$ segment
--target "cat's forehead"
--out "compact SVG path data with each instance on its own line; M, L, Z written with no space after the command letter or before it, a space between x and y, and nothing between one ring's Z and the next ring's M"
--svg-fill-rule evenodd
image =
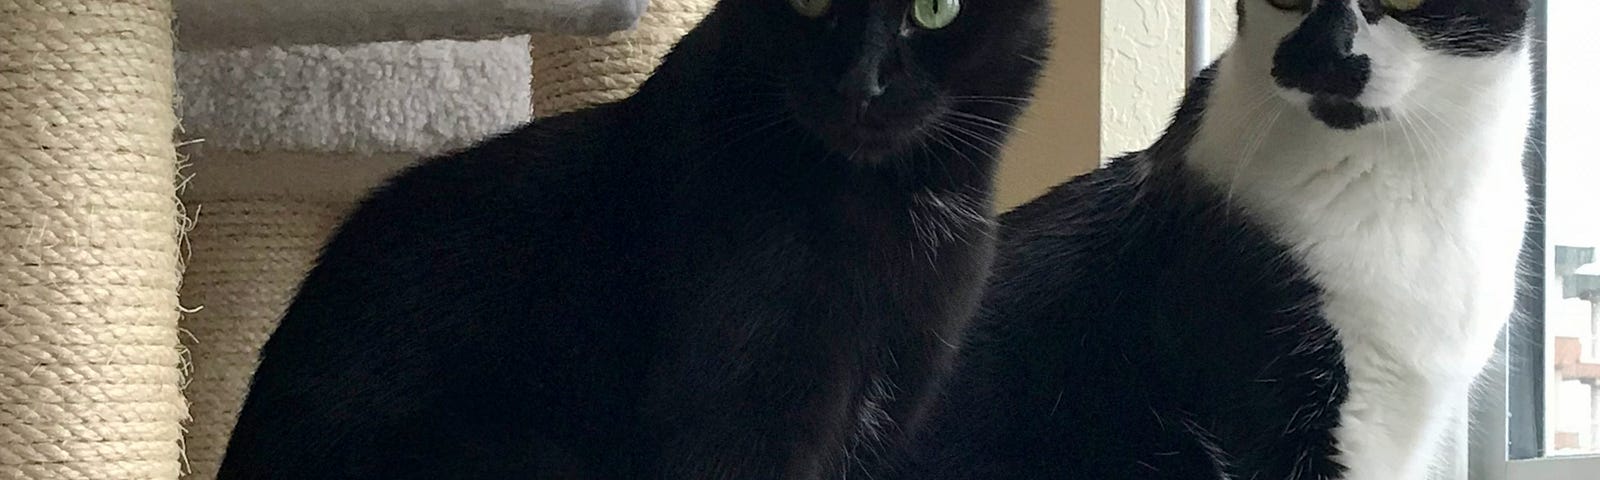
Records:
M1408 13L1440 15L1448 14L1486 16L1523 15L1531 6L1530 0L1357 0L1365 9L1384 10L1393 15L1403 15ZM1328 1L1341 2L1349 0L1328 0Z
M1354 34L1358 37L1413 37L1430 50L1468 56L1490 55L1522 44L1528 31L1530 0L1239 0L1241 20L1247 24L1255 20L1250 16L1274 16L1281 34L1309 33L1313 36Z
M909 7L918 0L825 0L834 8L852 8L860 11L865 6L898 6ZM777 4L789 4L795 0L759 0L759 1ZM961 3L971 3L976 0L966 0Z
M987 5L1010 4L1030 4L1047 5L1051 0L952 0L946 0L942 2L938 0L825 0L834 9L864 11L866 6L884 6L900 8L911 8L920 2L937 3L952 3L959 4L960 8L982 8ZM796 0L723 0L723 3L738 2L748 3L757 2L778 5L787 5Z
M1523 15L1531 6L1531 0L1238 0L1238 5L1242 11L1247 6L1255 6L1307 11L1315 7L1332 6L1349 6L1352 10L1388 16L1412 14L1495 16Z

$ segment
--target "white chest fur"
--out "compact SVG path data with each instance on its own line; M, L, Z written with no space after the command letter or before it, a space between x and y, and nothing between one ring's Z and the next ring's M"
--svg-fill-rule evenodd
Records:
M1400 103L1393 119L1352 131L1333 130L1312 118L1304 108L1273 94L1268 75L1246 62L1223 62L1186 165L1228 193L1229 200L1269 226L1307 268L1324 291L1324 313L1338 332L1349 380L1349 392L1335 436L1350 480L1421 480L1449 417L1466 402L1471 381L1490 356L1497 333L1512 311L1517 256L1523 236L1526 202L1521 162L1531 101L1531 86L1524 53L1489 59L1436 59L1460 65L1434 65L1440 71L1458 70L1462 76L1419 87Z

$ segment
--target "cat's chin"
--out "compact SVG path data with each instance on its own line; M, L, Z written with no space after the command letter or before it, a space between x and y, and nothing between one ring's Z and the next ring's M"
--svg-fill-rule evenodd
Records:
M911 132L876 132L868 133L864 132L831 142L833 150L838 153L859 158L872 159L895 155L911 147L915 142L916 134Z
M914 127L869 127L858 125L847 125L838 124L815 129L816 134L830 151L840 155L856 159L871 159L892 156L914 148L921 143L919 140L923 134L922 129Z
M1373 108L1348 100L1334 97L1320 96L1311 97L1306 103L1306 107L1311 116L1331 128L1339 130L1354 130L1387 120L1391 117L1386 109Z
M909 107L903 106L884 108L876 105L866 113L838 107L835 102L816 102L806 103L795 100L790 104L799 123L824 145L825 149L842 156L867 159L894 156L917 148L927 142L925 138L929 125L935 123L942 112L938 106L921 105Z

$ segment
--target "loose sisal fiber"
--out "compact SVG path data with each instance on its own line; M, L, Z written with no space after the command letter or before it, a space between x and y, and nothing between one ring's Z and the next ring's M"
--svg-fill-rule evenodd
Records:
M634 30L596 37L533 35L531 48L533 68L532 81L533 113L536 118L547 117L597 104L619 100L628 96L653 72L660 60L682 36L695 26L711 9L716 0L652 0Z
M174 86L171 0L0 0L0 478L144 480L178 478L181 461L181 421L187 416L181 386L177 293L180 273L178 208L174 196Z
M284 309L327 236L356 199L353 194L348 202L304 199L288 196L229 196L218 201L185 197L186 205L197 205L200 211L194 228L189 235L192 252L183 287L185 302L203 307L184 318L184 327L193 336L189 348L196 368L186 391L193 417L187 436L188 457L192 470L185 479L206 480L214 478L256 365L259 351L275 327Z

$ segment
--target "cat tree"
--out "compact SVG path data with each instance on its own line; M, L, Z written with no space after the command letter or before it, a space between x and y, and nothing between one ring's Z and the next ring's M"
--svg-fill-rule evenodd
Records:
M182 397L178 338L179 218L171 184L175 175L171 11L170 0L0 0L0 478L132 479L177 477L180 467L181 423L187 411Z
M713 0L655 0L640 14L644 0L364 0L347 2L227 0L175 0L178 52L174 48L174 0L0 0L0 478L133 479L212 478L260 347L325 236L363 191L418 157L459 146L529 118L529 102L540 117L623 97L645 78L663 53L710 8ZM587 20L550 23L538 15L513 15L554 5L583 10ZM493 39L538 30L531 43ZM469 45L416 39L483 39ZM356 44L376 40L408 40L402 43ZM307 13L327 23L306 24Z

